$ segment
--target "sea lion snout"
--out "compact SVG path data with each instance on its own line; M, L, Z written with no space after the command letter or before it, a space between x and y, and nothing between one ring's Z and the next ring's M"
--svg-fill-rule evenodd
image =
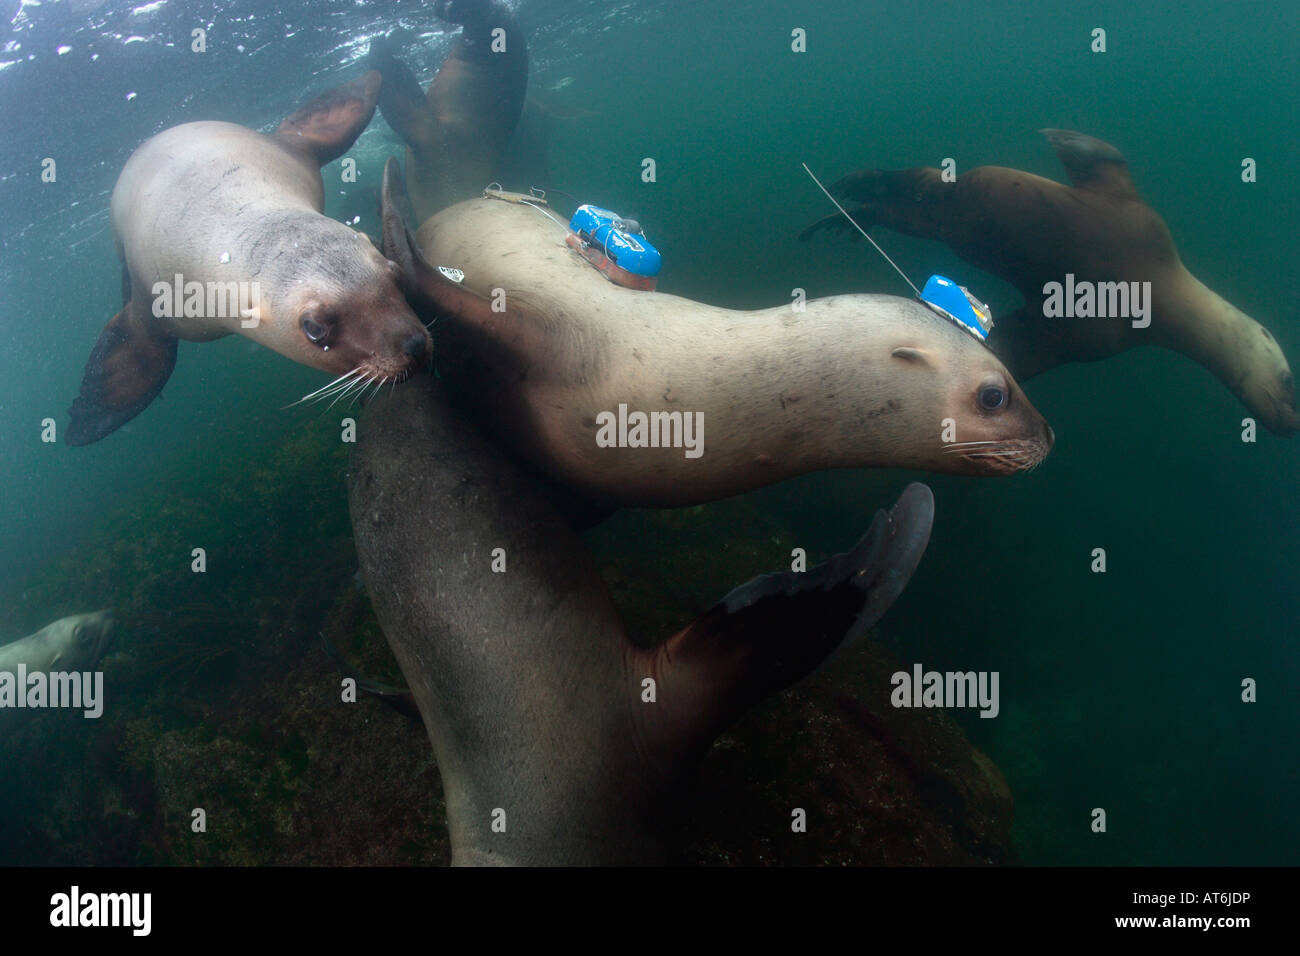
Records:
M67 619L71 627L70 640L63 659L70 667L91 667L104 656L112 645L116 632L116 625L111 608L98 611L77 616Z
M1300 431L1300 413L1296 405L1294 377L1279 348L1269 339L1269 354L1254 358L1244 374L1239 376L1232 390L1255 419L1273 434L1288 437Z
M422 363L428 355L430 342L428 335L423 333L410 335L402 347L402 352L414 361Z
M973 387L968 384L961 389L963 407L950 414L955 425L955 438L946 435L941 454L949 467L936 469L978 476L1008 475L1034 468L1046 458L1054 446L1054 432L1007 371L999 365L978 376Z
M1300 413L1297 409L1295 396L1294 377L1288 368L1278 375L1277 394L1268 396L1272 399L1273 415L1265 420L1265 426L1278 435L1289 436L1300 430Z
M432 353L432 337L406 301L397 281L396 267L373 248L367 248L365 271L343 288L319 292L289 305L290 314L297 315L296 347L302 357L298 360L337 375L355 372L361 379L385 382L406 377L422 368Z
M432 339L428 331L404 303L380 313L362 312L354 315L354 330L349 332L350 350L354 355L360 353L360 360L352 363L360 366L364 372L380 379L403 379L423 367L432 354Z

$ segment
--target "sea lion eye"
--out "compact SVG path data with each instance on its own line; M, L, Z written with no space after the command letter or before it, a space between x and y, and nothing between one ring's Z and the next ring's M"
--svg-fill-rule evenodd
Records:
M300 320L300 325L307 339L316 344L322 343L329 333L328 327L308 313L303 315Z
M1005 390L995 385L987 385L980 389L978 396L979 403L982 408L989 411L998 409L1005 405L1007 398Z

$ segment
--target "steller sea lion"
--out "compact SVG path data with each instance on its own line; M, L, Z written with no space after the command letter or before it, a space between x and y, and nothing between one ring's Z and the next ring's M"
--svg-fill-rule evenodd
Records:
M1184 267L1165 222L1139 197L1123 156L1113 145L1074 131L1044 129L1071 181L1071 187L1016 169L983 165L944 183L939 169L865 170L844 176L831 189L861 204L849 213L865 228L875 223L917 237L944 241L963 259L1015 285L1027 302L1018 312L999 320L988 342L1021 382L1062 363L1102 359L1140 345L1157 345L1182 353L1214 373L1269 430L1284 436L1300 429L1291 370L1275 339L1263 326L1204 285ZM1069 318L1044 315L1048 284L1068 281L1089 283L1150 282L1149 327L1137 327L1123 318ZM828 216L802 231L803 240L822 228L842 229L850 225L841 216Z
M192 122L163 131L142 144L128 160L114 189L111 206L116 243L123 262L124 308L105 326L86 366L80 393L72 407L67 443L80 446L99 440L141 412L161 390L175 366L178 339L204 341L239 333L296 361L338 375L339 389L401 379L423 364L430 350L430 336L409 308L398 285L399 273L363 234L324 216L320 166L342 155L369 122L378 95L380 74L371 72L312 101L284 121L272 136L225 122Z
M423 717L443 781L454 864L650 864L664 860L700 764L715 737L757 701L794 683L880 618L903 590L925 551L933 519L933 497L925 485L909 485L890 514L880 513L856 547L812 570L761 576L734 590L685 629L655 648L638 649L629 638L588 551L536 483L448 408L444 388L423 375L366 406L348 473L349 502L360 565L376 613Z
M400 176L390 158L383 185L385 252L402 266L412 298L423 315L438 316L440 372L471 411L517 453L562 484L603 505L687 505L732 495L806 472L839 467L890 466L975 475L1005 475L1031 468L1045 458L1053 443L1051 431L997 357L971 336L918 302L882 295L847 295L809 301L802 313L788 306L752 311L728 310L661 293L628 289L609 282L564 241L567 230L538 208L484 197L439 211L412 239L398 212ZM699 447L609 447L613 421L630 410L656 419L675 434L697 425ZM431 265L463 271L463 281L453 281Z

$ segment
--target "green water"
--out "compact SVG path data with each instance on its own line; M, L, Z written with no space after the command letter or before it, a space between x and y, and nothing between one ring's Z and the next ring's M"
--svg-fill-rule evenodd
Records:
M1300 201L1294 188L1300 10L1294 3L886 4L852 2L620 4L522 1L518 15L531 41L533 91L583 115L555 125L549 185L639 218L666 258L660 289L739 309L781 304L797 286L813 297L852 291L906 292L899 278L859 243L795 237L828 207L799 167L804 160L827 181L856 168L999 164L1064 179L1038 128L1077 128L1120 147L1142 195L1165 219L1190 270L1272 331L1294 368L1300 358L1300 328L1291 305ZM1003 709L995 720L953 715L1004 772L1016 800L1016 852L1036 864L1293 864L1300 860L1296 635L1300 444L1263 433L1254 445L1240 441L1241 406L1209 373L1173 353L1140 349L1100 363L1062 367L1028 383L1027 392L1058 436L1051 458L1033 474L1007 479L926 478L938 498L934 537L919 572L879 629L899 658L935 669L1000 671ZM0 396L0 642L29 633L62 614L108 605L226 608L244 627L254 592L264 628L280 613L319 625L329 609L301 610L349 572L343 455L331 443L333 420L284 405L324 383L323 377L239 339L182 349L164 397L123 430L86 449L39 441L44 417L63 425L88 352L119 301L119 273L107 219L108 193L125 157L147 136L177 122L218 117L261 127L355 70L367 36L403 24L422 80L430 79L448 44L418 4L173 4L132 15L130 4L0 5L0 65L0 196L5 222L0 269L3 392ZM711 557L722 515L731 548L758 556L758 567L724 566L719 581L686 576L661 600L683 614L749 574L780 567L794 544L822 554L843 548L914 474L859 472L809 476L703 512L715 533L694 539L664 516L619 515L592 537L601 559L671 569L684 552ZM327 189L327 212L375 233L378 172L398 141L378 116L353 152L363 173L357 186ZM940 246L878 230L876 235L910 276L955 275L1007 312L1017 294ZM236 555L199 597L182 568L190 547L215 539ZM212 21L213 46L201 64L185 54L189 27ZM21 814L24 786L10 778L4 806ZM58 183L40 183L40 158L58 159ZM1258 160L1258 183L1241 183L1241 159ZM1259 681L1258 703L1240 702L1242 679ZM1107 549L1107 574L1088 570L1095 547ZM807 30L807 53L790 52L792 28ZM1092 28L1107 30L1107 53L1090 52ZM1107 833L1089 830L1094 807L1106 808ZM140 535L132 558L104 548ZM641 182L642 158L656 160L657 182ZM32 753L9 750L0 759L16 767ZM295 459L336 470L303 475ZM145 699L151 684L134 678L129 691Z

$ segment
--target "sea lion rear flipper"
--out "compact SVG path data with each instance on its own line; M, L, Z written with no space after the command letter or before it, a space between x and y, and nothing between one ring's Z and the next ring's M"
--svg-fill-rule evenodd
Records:
M436 144L436 119L416 76L406 64L393 55L388 37L381 37L371 41L366 67L381 74L382 82L378 102L380 113L393 129L415 152L430 149Z
M1116 199L1140 199L1129 172L1126 160L1116 147L1092 136L1069 130L1045 128L1040 130L1055 150L1073 186L1109 195Z
M358 79L327 91L309 102L283 121L274 134L275 138L288 147L308 154L321 166L343 155L370 122L380 93L381 75L373 69Z
M159 394L175 367L178 341L173 337L155 333L145 319L136 314L132 299L104 328L87 362L80 391L70 410L70 424L66 439L68 445L79 446L90 444L106 436L137 415Z
M656 650L665 674L665 689L660 699L681 687L688 698L675 713L685 720L703 719L705 725L691 728L709 735L709 739L761 698L784 689L812 671L847 638L859 636L880 619L904 589L926 549L933 521L933 495L927 486L915 482L906 488L890 513L878 512L870 528L853 549L805 572L782 572L760 576L733 590L724 599Z

